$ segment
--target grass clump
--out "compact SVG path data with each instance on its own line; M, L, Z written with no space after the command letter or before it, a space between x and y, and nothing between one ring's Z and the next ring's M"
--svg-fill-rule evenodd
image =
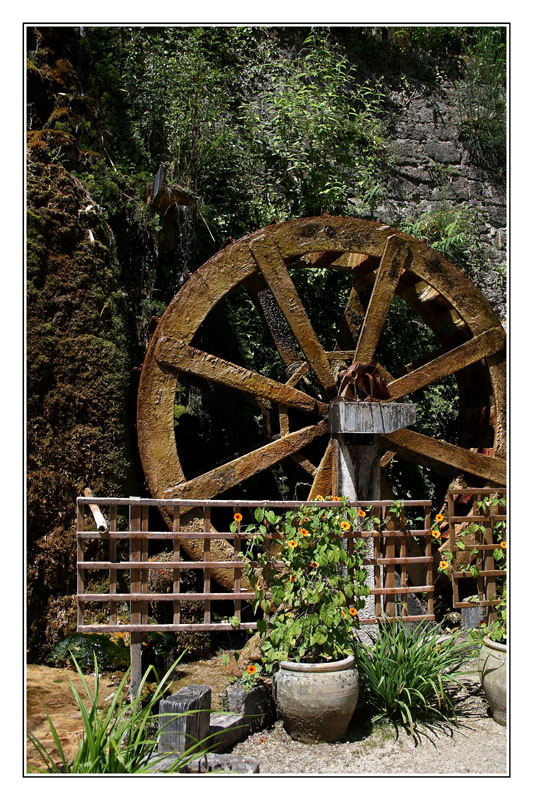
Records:
M440 628L429 628L424 620L411 632L404 621L387 621L380 628L379 634L370 647L359 645L355 652L356 665L359 670L363 703L374 712L373 721L385 719L401 724L413 735L417 722L455 718L454 702L449 691L451 687L462 683L461 677L465 663L471 656L471 644L458 642L459 631L443 641Z
M75 657L71 656L88 699L88 705L70 680L71 689L81 713L84 729L82 740L74 757L68 760L63 749L58 733L47 711L47 719L59 756L59 764L56 756L44 747L32 733L28 731L28 737L44 762L44 768L34 771L49 773L141 774L153 771L162 760L168 758L168 754L157 755L157 738L160 718L169 717L165 725L170 724L179 715L155 713L159 702L170 687L171 677L180 658L171 667L159 682L154 666L149 667L143 676L134 699L129 700L125 689L130 669L125 674L110 701L104 708L99 709L99 678L97 658L94 654L95 687L92 692ZM205 754L210 748L194 741L184 753L176 754L175 761L165 768L165 772L179 772L188 762ZM157 684L149 684L148 679L153 671Z

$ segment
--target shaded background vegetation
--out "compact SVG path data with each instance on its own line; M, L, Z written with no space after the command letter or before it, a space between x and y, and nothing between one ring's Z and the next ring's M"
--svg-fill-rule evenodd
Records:
M497 192L505 191L505 28L281 28L27 27L28 224L27 241L27 344L29 657L38 660L75 627L74 499L87 485L104 496L146 493L136 449L135 414L136 378L152 330L151 319L158 318L185 278L231 238L236 239L271 222L327 212L381 219L428 241L466 271L479 286L496 286L501 297L498 312L504 313L502 263L478 237L484 210L462 200L425 204L411 217L389 201L396 165L391 142L407 97L440 97L444 83L454 87L457 138L468 160ZM200 472L198 439L212 459L244 450L249 436L263 435L258 408L242 408L239 425L223 421L233 398L183 387L177 394L176 419L188 469ZM218 342L219 354L276 377L279 370L277 355L243 298L235 296L218 309L201 329L198 342ZM456 442L456 387L452 377L420 396L419 430ZM397 302L390 312L387 358L391 368L410 360L413 350L430 351L434 345L432 334ZM326 273L316 271L299 280L319 335L331 348L335 330L329 317L320 314L320 297L334 293ZM436 497L442 486L425 468L399 464L389 469L392 486L404 495ZM194 201L157 211L149 201L154 176L163 165L168 186L181 186ZM290 497L297 491L298 475L279 467L270 474L270 492ZM448 174L446 165L433 160L435 186Z

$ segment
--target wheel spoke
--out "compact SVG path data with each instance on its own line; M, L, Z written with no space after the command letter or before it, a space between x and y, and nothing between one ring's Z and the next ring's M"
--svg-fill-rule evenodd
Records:
M423 365L404 376L392 381L387 387L392 400L411 393L439 379L456 372L482 359L494 354L505 346L505 334L503 329L495 327L469 340L463 344Z
M327 414L327 405L293 387L276 381L190 346L184 342L170 337L163 337L156 343L155 358L161 366L182 373L190 374L213 381L233 389L237 389L257 397L265 398L284 405L323 415Z
M399 431L388 434L381 434L378 438L385 449L391 449L407 460L411 460L439 471L450 472L462 471L493 482L498 485L506 485L506 464L504 459L496 458L481 454L404 428Z
M211 498L228 490L236 485L297 452L328 431L328 425L326 420L322 420L318 423L299 430L236 459L219 466L202 475L172 487L165 493L165 497L196 498Z
M369 303L356 349L354 361L371 362L373 358L392 300L396 290L409 248L408 243L393 235L388 240L378 269Z
M254 275L245 282L246 289L252 302L271 335L275 345L286 368L288 375L294 370L294 365L300 363L301 357L297 342L285 318L271 292L261 275Z
M333 397L336 393L336 384L328 360L313 328L284 262L275 243L270 237L262 236L253 240L250 246L251 252L257 264L295 336L310 366L328 397Z
M313 483L307 499L312 500L318 495L326 496L332 494L333 474L334 446L334 440L330 439L323 457L315 473Z

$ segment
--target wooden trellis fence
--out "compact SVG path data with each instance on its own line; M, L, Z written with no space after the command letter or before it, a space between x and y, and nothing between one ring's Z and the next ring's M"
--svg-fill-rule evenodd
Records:
M230 630L236 626L228 621L215 621L212 615L212 603L221 600L234 602L234 616L243 628L256 629L256 622L242 619L243 603L252 603L254 592L242 588L243 564L238 555L245 541L253 535L244 533L245 524L253 521L251 512L258 507L271 508L278 512L303 506L340 507L340 502L186 500L79 497L77 501L77 584L78 630L82 632L136 632L153 631ZM375 617L360 620L363 624L371 624L383 619L383 612L391 619L400 608L400 616L406 621L416 621L424 618L433 619L433 558L431 544L430 501L405 500L397 516L391 513L394 501L386 500L351 504L366 509L369 515L380 519L380 525L371 529L345 532L347 542L361 536L373 541L364 565L374 566ZM167 593L149 591L148 570L172 571L172 591ZM185 569L203 570L203 592L182 592L179 573ZM173 603L173 622L166 624L150 622L149 605L152 601ZM149 530L149 508L165 509L172 519L172 530ZM201 622L182 622L180 603L191 600L203 602L203 618ZM211 549L213 540L233 541L234 560L213 560ZM202 548L201 558L183 561L179 542L184 539L199 540ZM408 615L407 594L426 595L428 615ZM212 585L218 570L233 571L234 591L217 591ZM172 551L171 560L149 560L149 542L161 545L171 543ZM408 569L411 564L424 565L426 582L422 585L409 585ZM86 546L89 541L104 543L108 549L107 559L86 556ZM107 621L87 621L87 612L94 609L95 604L107 607ZM227 522L223 529L213 530L210 518L214 509L227 513ZM414 537L425 544L425 555L408 556L408 540ZM109 522L94 529L94 516L86 514L89 506L97 507ZM181 526L181 519L193 509L202 530ZM229 523L237 512L245 516L234 534L229 529ZM89 574L98 575L99 589L88 588ZM109 590L102 591L101 586L108 578ZM120 530L117 523L120 519L128 525Z
M452 564L462 557L464 562L463 569L453 568L451 574L453 593L453 606L458 609L480 607L489 609L489 623L495 618L494 604L497 597L497 580L506 576L506 568L497 567L494 554L497 549L501 549L501 543L496 540L496 525L506 523L506 489L493 487L477 488L469 487L448 491L449 549L452 555ZM466 579L475 580L477 591L474 600L460 598L460 583ZM474 501L468 514L460 514L457 507L466 499ZM463 541L464 531L468 525L468 538ZM492 503L483 503L484 498L493 499ZM470 571L470 566L474 566L474 572Z

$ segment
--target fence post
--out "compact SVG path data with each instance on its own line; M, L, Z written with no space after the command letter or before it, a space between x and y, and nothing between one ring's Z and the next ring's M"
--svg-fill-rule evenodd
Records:
M139 688L142 676L142 632L132 632L130 634L130 698L133 702ZM130 505L129 511L130 531L140 531L141 525L141 507L136 505ZM142 574L140 569L132 569L130 573L130 594L140 593ZM141 560L141 540L133 537L130 541L130 561L137 562ZM141 623L141 604L137 601L130 601L130 624L135 625ZM139 498L129 498L133 500Z

